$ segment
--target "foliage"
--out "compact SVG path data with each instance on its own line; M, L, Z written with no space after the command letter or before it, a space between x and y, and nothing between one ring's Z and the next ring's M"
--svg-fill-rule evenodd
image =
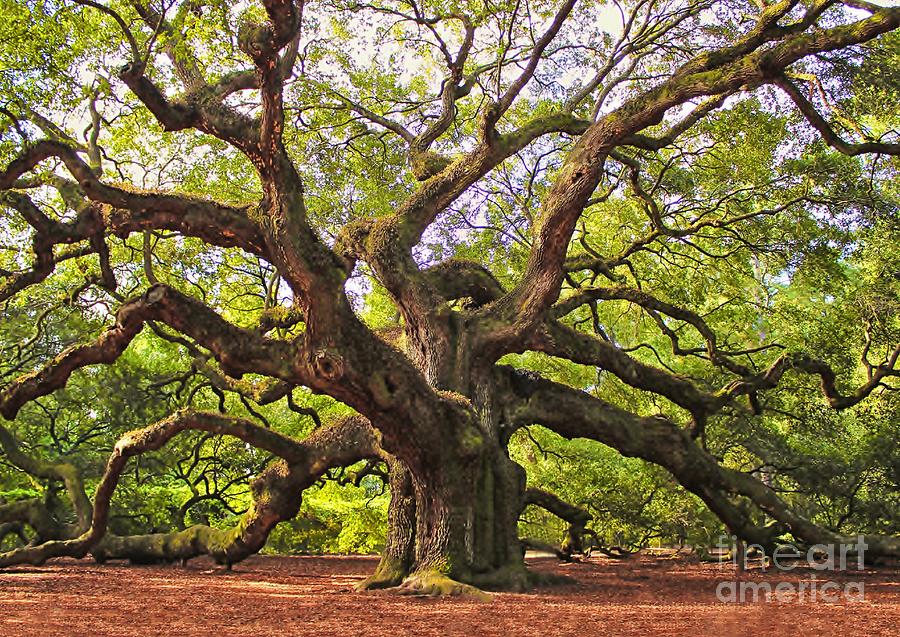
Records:
M234 214L229 223L185 226L162 216L99 232L105 248L67 254L69 245L92 246L89 236L50 245L50 273L2 300L0 390L8 390L74 344L92 342L116 328L118 310L157 284L197 302L252 337L292 344L328 331L314 320L317 293L328 327L364 324L366 341L349 327L317 344L316 358L343 339L361 349L401 356L348 375L364 389L291 380L288 392L266 401L275 374L245 369L202 338L158 318L150 320L110 365L81 366L56 391L34 398L3 424L31 457L74 464L93 493L116 442L126 433L186 408L231 414L295 440L305 440L328 423L359 411L394 438L426 417L406 404L403 418L381 404L394 388L378 374L419 365L415 295L439 287L424 278L401 290L392 278L449 263L481 263L514 306L528 309L542 223L581 148L587 123L627 120L627 106L664 98L672 70L707 59L710 77L728 78L732 66L709 63L767 15L750 2L613 3L624 13L647 17L640 34L627 39L612 3L580 2L519 93L491 123L487 104L498 105L559 9L557 3L393 2L358 5L341 0L307 3L299 33L268 66L291 62L277 94L284 104L274 133L303 182L287 195L260 176L272 159L255 155L222 132L232 120L258 135L269 103L257 83L226 94L217 104L213 89L248 72L247 40L269 20L264 7L216 0L173 3L154 27L155 3L109 2L107 12L69 0L0 1L0 167L50 138L90 164L94 177L74 180L63 155L46 157L0 192L0 272L7 281L37 268L40 228L12 198L24 192L52 223L76 225L86 210L158 213L149 205L119 206L91 201L91 178L143 202L168 194L199 208L216 200ZM897 152L900 34L889 32L792 60L778 79L768 75L685 97L611 147L596 163L598 176L558 260L597 262L556 272L559 297L539 299L546 315L581 294L625 287L695 316L656 310L629 297L590 297L552 321L717 397L738 381L758 380L786 352L810 352L833 372L846 396L867 384L900 341L900 201ZM627 411L693 431L704 454L763 481L794 509L830 532L900 534L900 398L889 381L868 387L869 398L836 411L821 401L822 374L793 372L764 390L739 394L700 424L696 409L605 365L535 345L533 324L495 358ZM633 549L653 543L704 545L726 530L723 522L661 466L582 437L570 441L535 423L513 433L508 454L526 470L527 481L589 511L598 542ZM229 529L255 504L251 486L275 456L242 440L193 430L132 461L116 489L109 530L119 535L182 530L196 524ZM348 485L332 470L304 491L299 515L274 529L266 549L277 552L377 552L385 548L389 495L381 473ZM538 123L564 116L566 120L494 162L423 224L394 216L462 163L475 164L485 134L501 150ZM65 523L78 518L57 480L37 479L11 461L0 460L0 505L40 499ZM467 293L440 299L427 318L460 316L458 325L501 323L503 303L480 302ZM214 122L164 127L138 79ZM566 526L533 506L520 521L521 534L559 543ZM421 375L437 414L453 400L477 412L476 397ZM803 110L803 99L813 100L838 135L879 152L843 152ZM856 22L858 10L830 2L814 28L828 35ZM721 99L671 141L656 148L646 139L662 138L708 96ZM468 28L476 30L470 54L446 78L448 49L463 50ZM571 102L582 81L623 54L582 101ZM237 219L250 221L268 243L254 253ZM412 132L438 126L446 114L451 121L419 150ZM378 251L378 242L411 237L407 252ZM819 5L800 1L781 17L797 21ZM283 200L304 202L281 218L268 208ZM131 45L154 61L137 73ZM281 239L296 261L271 250L274 235ZM295 372L307 360L270 362ZM719 338L712 347L698 327L700 322Z

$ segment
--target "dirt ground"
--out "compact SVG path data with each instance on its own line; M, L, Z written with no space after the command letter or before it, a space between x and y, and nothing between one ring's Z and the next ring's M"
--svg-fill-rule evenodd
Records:
M24 567L0 572L0 636L128 637L228 635L265 636L444 636L679 635L726 637L745 635L806 635L827 636L900 635L900 567L885 567L840 575L803 569L786 572L750 570L742 579L759 584L785 582L782 600L724 604L716 598L718 584L737 580L733 565L703 564L687 559L643 555L624 560L593 558L581 563L561 565L549 557L528 560L535 569L570 576L573 583L538 589L527 594L498 593L490 603L352 592L351 585L375 569L376 557L254 557L227 572L200 559L185 566L157 566L97 565L90 561L58 560L41 567ZM830 578L836 581L843 598L833 600L834 587L820 588ZM854 601L859 588L846 589L848 582L863 583L864 601Z

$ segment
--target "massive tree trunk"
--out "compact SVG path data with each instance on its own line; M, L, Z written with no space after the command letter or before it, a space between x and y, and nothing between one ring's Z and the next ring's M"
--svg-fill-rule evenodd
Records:
M460 582L491 588L523 589L527 583L521 545L518 538L517 522L524 503L525 471L508 457L507 445L511 429L503 422L491 365L481 366L471 350L470 336L451 314L430 315L428 325L411 321L406 331L405 349L434 388L460 405L462 418L433 424L441 436L436 445L427 450L385 437L382 444L394 458L390 464L392 499L389 514L388 543L376 573L360 585L363 589L390 586L403 582L406 589L433 594L475 592Z
M522 508L525 483L524 470L510 459L504 446L486 435L476 448L448 437L446 449L428 466L417 466L410 472L409 484L400 484L392 477L392 500L389 519L389 543L378 572L385 570L386 578L373 578L365 585L376 586L397 584L401 574L408 576L406 587L432 593L452 591L439 576L484 587L522 589L527 583L522 551L517 532L517 520ZM409 524L411 512L415 518L414 526Z

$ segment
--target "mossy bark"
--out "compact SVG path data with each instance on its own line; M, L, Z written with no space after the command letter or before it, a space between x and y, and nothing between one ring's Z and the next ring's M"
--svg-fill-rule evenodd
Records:
M431 382L461 405L456 417L434 425L441 434L440 442L423 453L422 448L399 445L388 449L408 470L408 482L395 478L396 470L392 467L392 496L387 547L375 574L360 584L360 588L375 588L396 585L399 572L404 574L402 589L430 594L471 594L471 590L435 583L440 578L480 586L521 590L528 584L516 525L524 502L525 471L510 459L506 450L508 433L488 369L481 373L473 362L463 330L446 329L435 339L429 335L435 323L407 330L408 347L416 352Z
M389 457L388 462L391 497L388 514L388 529L385 548L378 566L375 572L356 586L357 590L367 590L394 587L402 583L411 570L415 555L416 527L416 503L411 474L406 466L401 461Z
M521 510L524 481L522 470L496 445L481 451L478 457L464 465L444 465L424 476L413 477L415 496L415 551L403 584L404 589L433 594L446 588L441 594L471 594L467 588L451 588L446 582L434 587L436 577L485 588L523 590L528 584L517 528L518 515ZM391 567L396 568L400 563L387 553L383 558L376 575ZM393 527L388 534L392 536L398 532ZM394 577L396 572L387 571Z

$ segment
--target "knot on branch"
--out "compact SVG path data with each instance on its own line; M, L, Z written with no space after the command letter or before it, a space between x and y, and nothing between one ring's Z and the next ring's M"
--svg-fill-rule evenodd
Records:
M335 380L341 378L344 373L344 366L343 359L334 352L324 348L316 351L313 357L313 367L317 375L328 380Z
M153 284L145 293L143 299L144 304L149 306L157 303L164 299L169 287L164 284Z
M333 250L343 262L347 272L352 272L357 260L366 256L366 246L372 226L372 220L357 220L346 225L336 239Z
M145 70L145 64L141 61L130 61L119 68L118 73L119 79L127 83L127 80L134 80L143 75Z
M489 145L496 139L497 135L495 127L496 124L502 114L502 109L500 104L496 102L491 102L484 109L480 124L480 136L483 142Z
M447 300L463 300L465 309L474 309L485 305L501 297L505 292L501 284L489 270L477 262L456 258L452 258L425 270L425 275L430 286Z
M451 159L433 151L420 151L410 150L409 155L409 160L410 168L413 174L418 181L424 181L438 174L453 162Z
M238 45L241 51L247 55L257 63L267 58L271 58L275 55L274 42L274 33L272 28L269 24L264 24L245 19L240 23L238 33Z

